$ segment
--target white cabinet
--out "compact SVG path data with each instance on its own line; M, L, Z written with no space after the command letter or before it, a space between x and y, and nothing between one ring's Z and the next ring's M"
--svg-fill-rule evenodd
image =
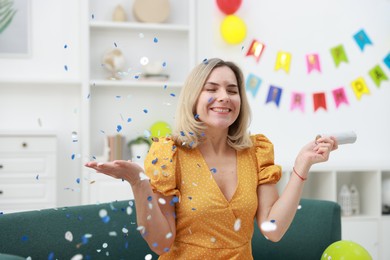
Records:
M390 252L387 245L390 240L390 216L382 214L382 206L383 202L382 195L384 191L382 183L390 178L390 170L350 169L329 170L321 168L318 170L312 170L309 174L308 178L305 184L302 196L304 198L327 200L339 202L339 194L342 186L346 184L349 188L353 184L357 189L359 193L359 202L360 213L342 217L342 239L347 240L351 240L360 244L369 251L373 259L390 259ZM285 171L281 180L278 185L279 192L281 192L288 181L292 171Z
M28 210L56 207L56 199L57 185L56 181L57 175L56 163L57 157L57 138L53 135L8 134L0 134L0 211L5 213Z
M132 8L134 0L122 1L91 0L83 6L89 20L84 22L87 28L84 48L86 52L84 62L88 76L84 79L83 88L83 116L84 120L83 135L83 149L90 159L98 158L103 154L104 146L104 139L109 135L122 134L126 139L126 143L132 139L143 135L155 121L164 121L173 126L178 95L186 77L193 66L195 54L194 47L194 15L195 9L193 0L170 0L170 17L163 23L141 23L134 18ZM83 190L83 203L93 203L132 198L130 186L126 183L101 176L90 170L84 168L83 177L84 181ZM117 79L113 79L111 75L102 64L104 54L113 49L117 49L121 51L125 60L123 69L117 75ZM169 74L169 79L145 79L145 60L158 64L163 74ZM122 5L127 17L127 21L121 22L112 22L112 14L118 5ZM122 159L132 159L127 157Z

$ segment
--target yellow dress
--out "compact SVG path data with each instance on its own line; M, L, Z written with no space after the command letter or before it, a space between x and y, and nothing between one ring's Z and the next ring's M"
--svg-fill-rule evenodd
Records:
M272 143L263 135L252 135L253 147L237 152L237 171L238 181L236 191L229 202L219 188L212 175L217 174L210 170L198 148L192 149L175 146L173 141L167 138L160 138L159 142L153 142L145 162L145 170L150 179L153 190L167 196L178 196L179 202L175 204L176 216L176 237L173 245L168 252L161 255L159 259L253 259L251 251L251 240L254 229L254 220L258 205L257 186L266 183L275 183L281 178L281 168L274 164L274 153Z

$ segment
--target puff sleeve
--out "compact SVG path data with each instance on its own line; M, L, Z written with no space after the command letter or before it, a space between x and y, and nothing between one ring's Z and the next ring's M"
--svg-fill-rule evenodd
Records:
M275 184L280 180L281 176L281 167L274 164L274 151L273 144L263 135L260 134L252 136L253 147L255 158L257 165L258 181L258 185L265 184Z
M160 138L157 142L153 142L147 155L144 162L145 169L145 173L150 179L150 183L152 188L154 192L159 192L165 196L176 196L180 197L180 192L177 188L177 174L176 170L177 160L177 149L172 140L168 138Z

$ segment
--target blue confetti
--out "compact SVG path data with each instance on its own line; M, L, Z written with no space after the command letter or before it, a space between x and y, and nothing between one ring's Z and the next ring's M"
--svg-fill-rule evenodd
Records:
M117 45L114 41L114 46L117 47Z
M176 196L175 195L172 199L173 203L178 203L179 202L179 198Z
M92 19L96 18L95 17L94 14L91 15Z
M195 134L192 132L187 132L192 136Z
M148 111L147 109L143 109L143 111L145 114L149 112Z
M152 201L152 196L148 196L147 199L148 201Z
M125 243L125 248L128 249L129 244L127 240Z
M28 236L27 235L23 235L21 239L23 241L27 241L28 240Z
M76 181L79 185L80 183L80 178L77 178Z
M189 195L188 199L192 200L192 197L190 196Z
M110 218L107 214L105 217L102 217L102 221L107 224L110 220Z
M87 96L87 99L91 98L90 97L90 92Z
M173 93L169 94L173 97L175 97L175 94Z
M180 131L181 136L185 136L185 135L184 131Z
M50 252L48 256L48 260L53 260L54 258L54 252Z
M104 130L100 130L101 133L105 134L105 131Z
M155 42L153 43L158 43L158 40L155 36L153 40Z
M64 46L65 49L68 47L66 43Z
M199 114L197 114L193 117L197 120L199 119Z
M164 252L169 252L170 249L168 248L164 248Z
M213 173L216 173L217 172L216 168L212 168L209 170Z
M68 67L69 66L65 65L64 66L65 71L68 71Z
M159 244L155 242L151 245L153 245L153 247L157 247L158 245Z
M213 100L213 98L211 96L208 101L208 103L212 102Z
M39 180L39 173L36 177L36 180Z
M116 131L119 132L122 130L122 126L121 125L117 125L117 127Z
M168 88L167 87L167 85L164 85L164 89Z
M167 64L165 63L167 62L163 62L162 66L165 67L166 67Z
M75 158L75 154L72 154L71 157L72 160L76 159Z
M132 121L132 118L128 118L127 121L128 123Z
M275 220L270 220L271 223L275 223L277 221Z
M87 244L88 242L88 237L85 235L83 235L82 238L82 244Z
M152 164L156 164L158 160L158 158L154 158L156 159L152 160Z
M135 79L139 79L139 75L135 75L134 77Z
M138 155L136 156L138 160L139 159L142 157Z
M121 99L121 97L122 96L118 95L117 94L116 99Z
M208 63L208 59L206 57L203 61L203 63L207 65Z

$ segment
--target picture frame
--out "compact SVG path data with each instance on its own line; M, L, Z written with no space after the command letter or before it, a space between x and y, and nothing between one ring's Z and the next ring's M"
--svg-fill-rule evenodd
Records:
M0 58L27 58L31 56L31 0L0 0Z

